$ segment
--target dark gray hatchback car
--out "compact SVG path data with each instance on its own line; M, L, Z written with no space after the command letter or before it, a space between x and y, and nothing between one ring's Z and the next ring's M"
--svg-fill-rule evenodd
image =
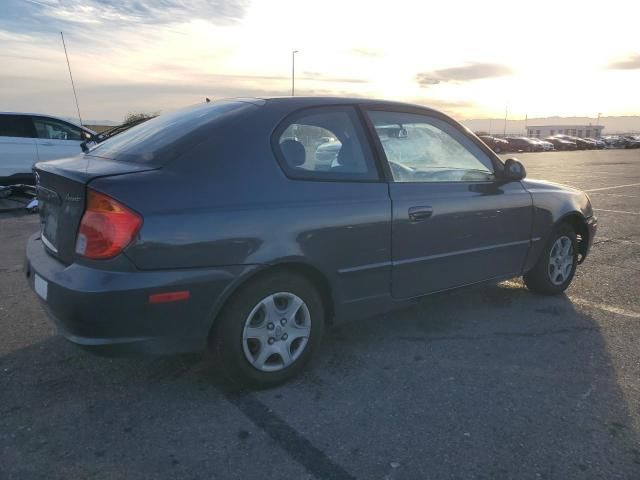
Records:
M231 375L259 385L273 385L300 371L319 344L326 323L378 314L428 294L472 284L523 275L529 289L552 295L566 290L579 263L587 256L597 226L587 194L571 188L542 181L525 180L524 166L512 159L504 163L479 139L455 121L437 111L413 105L361 99L298 98L238 99L209 103L160 116L119 135L74 158L36 164L36 172L41 210L41 232L29 238L25 274L62 334L70 341L95 351L168 353L202 350L212 345Z

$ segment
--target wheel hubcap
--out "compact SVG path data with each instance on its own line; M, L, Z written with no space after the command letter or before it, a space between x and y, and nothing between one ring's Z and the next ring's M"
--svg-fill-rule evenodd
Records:
M562 236L556 240L551 249L549 257L548 272L551 282L555 285L561 285L568 279L572 272L574 261L574 253L573 244L570 238L566 236Z
M252 310L245 321L242 340L245 356L252 366L259 370L272 372L284 369L296 361L300 356L307 345L311 329L311 322L309 310L305 303L295 294L287 292L280 292L268 296L261 300Z

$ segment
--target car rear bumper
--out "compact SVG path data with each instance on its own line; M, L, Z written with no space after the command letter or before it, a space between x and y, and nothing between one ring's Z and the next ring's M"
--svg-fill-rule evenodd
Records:
M161 354L198 351L206 348L208 335L218 303L228 289L247 267L237 266L216 268L121 272L101 270L77 264L65 265L45 252L38 233L29 239L26 250L25 273L30 285L36 292L46 311L66 339L95 353L110 354L150 353ZM152 304L148 296L153 294L185 290L189 292L189 299L176 302ZM34 285L37 277L39 289Z

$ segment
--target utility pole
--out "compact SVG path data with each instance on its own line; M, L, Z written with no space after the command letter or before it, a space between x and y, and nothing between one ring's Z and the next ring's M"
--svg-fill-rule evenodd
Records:
M292 53L292 66L291 87L291 95L295 97L295 54L299 52L298 50L293 50Z
M74 96L78 115L79 121L81 126L83 125L79 107L78 99L77 96L74 81L72 75L69 59L64 38L63 33L64 32L60 32L61 37L64 50L71 82Z
M504 127L503 130L503 136L506 136L507 121L508 113L508 104L506 104L505 107Z

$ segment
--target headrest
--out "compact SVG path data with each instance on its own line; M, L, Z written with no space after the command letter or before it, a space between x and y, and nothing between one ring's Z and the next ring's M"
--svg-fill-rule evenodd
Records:
M296 140L291 139L287 139L280 143L280 147L283 154L288 164L295 167L300 167L305 163L306 159L306 152L304 147L302 143Z

